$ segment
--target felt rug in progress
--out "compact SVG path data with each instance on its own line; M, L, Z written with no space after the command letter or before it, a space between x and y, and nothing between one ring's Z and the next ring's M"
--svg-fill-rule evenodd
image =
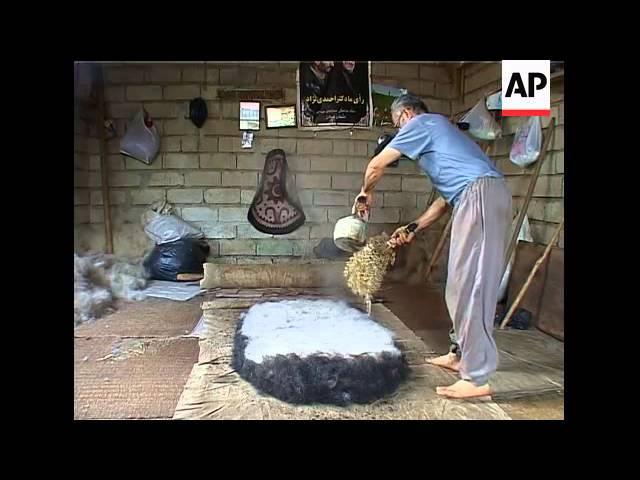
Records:
M408 367L404 356L396 345L393 333L369 318L366 314L342 301L297 299L262 303L253 306L239 322L234 339L233 366L240 376L259 390L283 401L295 404L323 403L345 406L353 403L366 404L393 393L407 377Z

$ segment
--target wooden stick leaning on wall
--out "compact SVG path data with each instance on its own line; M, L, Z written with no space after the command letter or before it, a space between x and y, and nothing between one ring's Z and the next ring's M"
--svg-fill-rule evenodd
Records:
M451 229L452 224L453 220L453 212L452 212L447 223L442 232L438 242L435 248L432 256L427 267L425 277L425 282L429 282L430 275L433 267L439 258L441 254L446 240Z
M518 215L516 224L507 248L501 278L503 277L515 248L517 241L518 235L522 226L526 214L543 164L545 160L549 145L554 133L556 122L553 117L549 126L546 132L540 156L536 163L530 178L528 189L522 206Z
M543 263L549 255L552 248L556 242L564 225L564 216L557 227L552 238L543 253L533 267L525 283L520 290L514 301L510 307L501 324L499 329L504 329L510 320L527 291L533 279Z
M103 204L105 231L105 245L106 253L113 254L113 240L110 210L110 199L108 181L108 165L106 159L106 145L105 122L104 81L104 75L103 68L101 65L96 68L97 76L96 87L97 85L97 124L96 128L99 140L99 150L101 171Z

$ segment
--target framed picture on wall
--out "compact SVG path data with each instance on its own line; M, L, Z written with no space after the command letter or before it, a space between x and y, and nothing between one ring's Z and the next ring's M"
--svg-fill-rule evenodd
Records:
M266 129L285 128L293 128L297 127L296 105L284 105L282 106L265 106Z
M298 116L300 128L317 130L328 129L361 128L371 128L373 115L371 88L371 73L370 62L364 61L314 61L310 62L300 62L298 70Z
M242 101L240 103L240 130L246 131L253 130L260 130L260 102Z

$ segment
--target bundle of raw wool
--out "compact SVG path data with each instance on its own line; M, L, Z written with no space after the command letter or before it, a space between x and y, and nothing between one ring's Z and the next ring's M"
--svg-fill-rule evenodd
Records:
M74 253L74 325L97 319L109 311L113 309L114 299L141 300L146 297L142 291L147 285L148 274L140 261L132 262L118 258L112 255L98 254L82 257Z
M395 249L389 247L387 243L390 237L387 234L383 233L369 239L366 245L359 251L354 254L346 263L344 272L344 276L347 284L354 294L364 298L370 314L372 296L380 289L386 273L388 269L395 261L396 253Z

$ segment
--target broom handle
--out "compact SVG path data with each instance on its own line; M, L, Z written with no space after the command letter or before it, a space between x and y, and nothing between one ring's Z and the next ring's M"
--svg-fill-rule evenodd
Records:
M536 262L523 286L520 290L517 296L503 320L499 328L503 330L510 320L525 294L530 286L534 277L541 266L548 256L558 237L564 224L564 216L561 222L556 229L553 236L542 255Z

